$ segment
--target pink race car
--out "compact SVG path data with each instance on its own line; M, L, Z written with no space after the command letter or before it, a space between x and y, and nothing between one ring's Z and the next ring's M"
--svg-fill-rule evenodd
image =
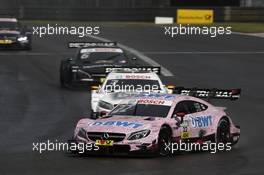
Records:
M157 153L161 155L167 155L179 149L182 144L197 144L195 148L203 148L211 144L222 144L221 148L226 148L230 150L231 146L238 142L240 135L240 127L235 125L229 116L225 111L225 107L217 107L209 103L193 96L202 96L209 96L217 98L222 98L237 99L240 94L240 90L226 90L225 93L216 90L214 93L207 93L194 89L195 93L191 90L180 90L177 94L142 94L136 95L132 98L125 100L118 105L106 116L102 118L96 119L85 118L80 120L77 125L74 133L73 142L78 143L92 144L95 148L92 152L99 153L139 153L144 152ZM190 151L190 147L185 147Z

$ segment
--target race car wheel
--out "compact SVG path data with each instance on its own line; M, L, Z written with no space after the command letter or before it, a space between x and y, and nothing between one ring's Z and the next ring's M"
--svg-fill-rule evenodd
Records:
M98 119L99 117L99 113L98 112L94 112L92 109L90 113L91 119Z
M60 72L60 84L62 88L64 88L68 86L69 84L69 73L67 64L63 61L62 63L61 61Z
M164 156L166 156L170 154L170 150L167 146L171 144L171 134L170 130L166 127L162 127L162 129L160 131L158 141L158 151L159 155Z
M223 118L219 121L216 134L216 143L226 143L230 142L230 125L228 120L224 118Z

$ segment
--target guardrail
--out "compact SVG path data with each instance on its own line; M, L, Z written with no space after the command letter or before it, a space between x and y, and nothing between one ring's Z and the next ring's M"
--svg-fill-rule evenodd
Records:
M2 10L0 6L0 14L7 13L11 13L15 14L18 18L28 20L67 20L90 21L150 21L154 21L155 16L174 17L175 19L177 8L170 7L172 8L69 8L47 7L27 7L3 9ZM214 9L214 21L217 22L264 22L264 8L249 8L223 7L219 7L209 8L203 7L202 9ZM194 8L190 7L181 7L181 8L197 9L197 7Z
M229 14L227 15L230 15L229 21L232 22L264 22L264 9L263 7L261 8L247 7L249 8L231 8Z

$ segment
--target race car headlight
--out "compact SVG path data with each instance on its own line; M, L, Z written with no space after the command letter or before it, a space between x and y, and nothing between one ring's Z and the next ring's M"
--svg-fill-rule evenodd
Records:
M17 40L21 42L23 42L28 41L28 37L26 36L22 36L17 39Z
M138 131L131 134L128 138L128 140L135 140L147 137L150 133L150 130L141 130L143 131Z
M170 85L166 86L167 89L169 94L173 94L175 87L176 86Z
M98 106L101 108L107 109L108 110L112 110L114 106L111 104L107 102L101 100L98 102Z
M85 139L87 138L86 131L82 128L81 128L78 133L77 136Z

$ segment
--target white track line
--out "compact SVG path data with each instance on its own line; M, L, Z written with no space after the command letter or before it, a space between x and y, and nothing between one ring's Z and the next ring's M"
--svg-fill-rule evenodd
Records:
M66 55L72 55L75 53L47 53L43 52L45 53L39 52L13 52L15 53L10 52L6 52L4 53L0 53L0 56L48 56L63 55L61 56Z
M264 33L248 33L236 32L232 32L232 34L240 35L249 36L259 37L260 38L264 38Z
M127 51L133 54L140 59L141 59L152 66L156 66L161 68L161 74L164 76L173 76L172 72L171 72L167 69L149 57L146 56L140 52L132 48L125 45L121 44L118 43L118 46ZM100 37L92 35L88 35L88 37L104 42L110 42L112 41L105 38Z
M174 55L172 54L264 54L264 51L164 51L166 52L160 51L145 51L147 52L143 52L141 53L148 54L163 54L165 55L170 54Z

